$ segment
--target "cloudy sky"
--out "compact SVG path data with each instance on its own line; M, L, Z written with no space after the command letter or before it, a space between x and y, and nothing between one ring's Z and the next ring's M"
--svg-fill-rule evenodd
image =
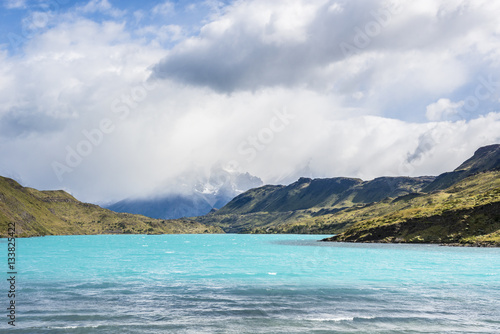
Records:
M321 177L348 176L369 179L384 175L434 175L454 169L480 146L500 142L500 1L465 0L422 0L418 1L346 0L135 1L101 0L3 0L0 9L0 175L14 178L24 185L42 189L65 189L81 200L102 203L135 196L153 195L171 188L172 181L187 173L208 173L213 166L250 173L269 183L289 183L300 176Z

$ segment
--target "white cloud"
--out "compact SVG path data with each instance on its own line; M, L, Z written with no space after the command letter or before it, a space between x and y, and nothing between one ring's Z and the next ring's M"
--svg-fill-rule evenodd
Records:
M50 11L34 11L29 13L27 17L25 17L22 21L23 26L25 31L29 33L28 37L33 37L37 33L45 29L54 19L54 14Z
M133 16L136 24L140 23L146 16L146 13L142 10L136 10L135 12L134 10Z
M114 8L108 0L90 0L87 4L79 8L79 10L83 13L89 14L94 13L100 12L101 13L107 14L113 17L119 17L124 15L125 11L120 10L116 8Z
M401 3L401 11L393 15L383 31L351 57L345 57L339 46L341 42L353 43L359 27L363 32L375 18L371 11L381 8L381 1L349 2L291 0L285 7L282 3L256 0L236 2L222 9L218 2L206 3L220 12L194 37L188 37L179 25L154 26L143 12L129 18L139 25L132 33L125 17L100 23L92 21L92 12L108 13L114 9L108 1L94 1L66 13L53 13L53 20L37 35L27 41L22 57L0 52L0 175L19 175L27 185L39 188L65 188L86 201L109 201L159 192L167 181L190 170L228 164L243 172L247 171L269 182L290 182L302 175L318 177L353 176L367 179L383 175L434 175L455 168L480 146L500 141L500 112L484 112L478 105L479 116L466 119L456 112L479 85L478 73L492 73L493 82L499 66L495 61L500 45L493 32L499 31L495 11L497 4L462 1L449 2ZM59 181L53 169L53 161L66 164L68 150L77 150L90 136L97 142L86 156ZM95 132L107 118L112 121L113 130L99 137ZM162 77L154 89L146 82L156 64L156 72ZM174 49L163 49L171 41L180 41ZM485 103L498 99L493 91ZM498 110L497 104L488 110Z
M494 13L500 11L500 3L463 1L450 1L400 2L398 6L386 6L385 2L373 0L363 2L362 6L356 2L315 1L293 0L286 3L252 0L237 2L228 8L214 20L203 27L199 36L192 37L177 45L155 68L156 76L177 80L183 83L208 87L220 92L233 92L241 90L255 90L267 87L306 87L344 96L348 100L357 93L365 96L361 103L383 110L411 105L420 112L420 119L424 118L425 106L444 95L459 90L478 74L498 71L498 55L500 44L495 32L500 30L500 25ZM342 45L350 45L349 53L344 52ZM410 111L402 111L399 118Z
M166 1L162 3L157 5L152 9L152 13L153 15L157 15L166 16L173 15L175 11L175 6L174 2Z
M431 104L426 107L426 115L427 119L433 121L446 120L453 116L457 115L460 111L460 110L464 105L464 101L455 102L449 101L451 100L445 98L441 98L436 102Z
M141 28L134 31L135 34L139 36L144 36L148 38L156 45L162 45L169 42L175 42L181 40L185 37L185 33L181 26L175 25L162 25L161 27L155 26L145 26Z
M5 0L4 7L8 9L21 9L26 8L26 0Z

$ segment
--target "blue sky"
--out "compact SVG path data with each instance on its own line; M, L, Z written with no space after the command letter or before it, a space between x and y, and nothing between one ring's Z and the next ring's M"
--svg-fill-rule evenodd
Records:
M5 0L0 9L0 173L30 186L42 189L66 189L82 200L101 203L131 197L173 192L186 175L209 174L214 166L255 175L270 183L288 183L301 176L319 177L350 176L368 179L384 175L434 175L453 169L481 146L500 142L500 23L497 17L500 3L480 0L424 0L416 2L397 0L318 0L162 1L64 0L38 1Z
M19 42L29 39L58 23L51 20L55 17L60 16L91 4L103 7L112 7L112 10L94 10L79 14L96 22L101 22L112 19L126 23L127 29L133 33L133 30L148 25L160 27L167 24L179 25L185 28L191 34L196 34L201 26L209 20L212 15L216 13L218 9L222 8L230 1L198 1L186 0L162 2L158 1L117 1L57 0L46 1L42 0L5 0L1 11L0 36L2 36L2 44L13 53L22 52L22 46ZM28 27L34 22L42 22L44 27ZM32 16L37 12L39 16ZM167 47L172 46L168 43Z

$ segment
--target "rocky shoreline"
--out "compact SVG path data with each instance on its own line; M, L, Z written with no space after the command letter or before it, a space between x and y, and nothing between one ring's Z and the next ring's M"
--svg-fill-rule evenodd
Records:
M413 244L430 245L434 245L454 247L474 247L489 248L493 248L500 247L500 243L486 242L461 243L457 242L449 243L425 242L412 242L401 240L394 241L382 240L361 241L351 240L337 240L334 235L333 237L326 238L317 241L320 242L332 242L355 243L362 243L366 244L371 243L371 244L375 243L382 244Z

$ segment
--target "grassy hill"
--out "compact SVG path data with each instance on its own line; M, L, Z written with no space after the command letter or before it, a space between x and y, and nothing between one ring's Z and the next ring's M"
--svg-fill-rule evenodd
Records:
M466 178L452 186L442 191L436 191L425 195L407 199L403 198L393 200L393 209L385 212L379 211L378 215L368 216L351 225L341 233L324 241L376 242L442 243L447 243L467 245L491 245L500 246L500 172L492 171L477 174ZM377 204L372 210L377 210Z
M195 219L202 223L222 227L226 232L241 233L287 233L340 234L327 240L332 241L394 242L424 242L493 245L499 245L500 159L500 145L491 145L480 149L468 160L452 172L435 177L383 177L370 181L342 178L312 180L303 178L288 186L266 186L254 189L240 195L219 211Z
M6 237L8 222L16 222L16 235L20 237L41 236L45 235L104 234L140 233L147 234L180 233L223 233L219 227L207 226L195 221L185 219L167 220L154 219L139 215L114 212L92 204L82 203L69 194L63 191L39 191L35 189L23 187L15 181L11 179L0 177L0 237Z

